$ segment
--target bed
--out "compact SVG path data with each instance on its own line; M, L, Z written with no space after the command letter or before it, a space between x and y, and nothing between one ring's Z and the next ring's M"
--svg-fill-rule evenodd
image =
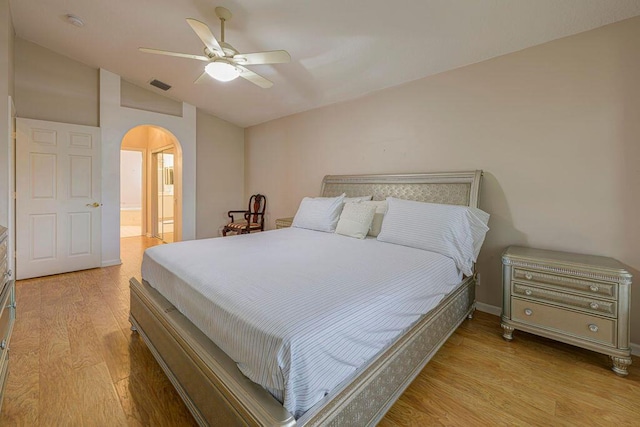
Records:
M200 425L265 425L270 426L375 425L440 347L466 317L472 314L475 304L475 274L470 274L450 289L442 292L445 297L397 338L377 351L362 365L331 385L325 396L303 412L292 414L275 398L277 390L269 392L243 374L234 360L239 358L236 350L219 341L226 353L205 334L202 326L213 320L202 320L192 317L193 323L183 315L185 300L171 294L172 282L170 270L188 272L196 269L188 264L199 252L220 250L221 239L212 239L218 242L197 241L179 250L185 254L191 249L195 255L182 257L176 255L159 261L155 269L147 267L145 275L154 285L131 278L131 328L138 331ZM323 181L321 195L329 198L344 193L348 196L373 195L373 200L383 200L387 197L477 207L482 171L464 172L398 175L327 176ZM311 231L290 229L267 232L253 238L279 240L311 238ZM329 235L312 245L329 244ZM407 270L411 268L409 252L400 256L407 259ZM240 365L244 373L251 377L251 370ZM386 244L373 241L363 244L371 246ZM239 244L245 236L231 238ZM216 274L212 270L201 274Z

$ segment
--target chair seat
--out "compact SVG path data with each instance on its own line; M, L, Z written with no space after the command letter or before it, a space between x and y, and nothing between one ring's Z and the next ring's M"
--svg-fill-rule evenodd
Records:
M248 208L247 210L230 210L227 214L231 221L222 228L222 235L226 236L228 231L238 234L247 234L256 231L264 231L264 226L266 203L266 197L260 194L255 194L250 197Z
M248 223L244 222L234 222L226 225L225 227L229 229L245 229ZM257 229L261 228L261 225L257 223L250 223L249 228L252 229Z

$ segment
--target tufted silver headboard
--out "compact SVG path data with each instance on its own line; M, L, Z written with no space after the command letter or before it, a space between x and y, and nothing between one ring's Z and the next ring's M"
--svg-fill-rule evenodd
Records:
M373 195L373 200L384 200L389 197L426 202L469 206L478 207L479 193L482 170L474 171L388 175L326 175L323 180L321 193L323 197L334 197L344 193L349 197Z

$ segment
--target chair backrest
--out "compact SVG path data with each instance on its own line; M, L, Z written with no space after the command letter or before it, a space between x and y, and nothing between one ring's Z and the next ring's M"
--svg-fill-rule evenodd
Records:
M264 223L264 213L266 209L266 196L259 194L255 194L250 197L248 210L250 213L251 217L250 221L254 223Z

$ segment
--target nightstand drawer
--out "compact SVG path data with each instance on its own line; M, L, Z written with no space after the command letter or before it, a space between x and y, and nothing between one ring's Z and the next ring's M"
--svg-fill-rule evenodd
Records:
M538 300L544 302L561 304L568 307L583 310L591 313L604 315L611 317L617 317L617 302L579 296L553 290L540 288L520 283L513 283L512 295L521 296L525 298Z
M561 308L548 306L517 298L512 298L512 319L519 322L575 337L581 339L616 347L616 321L586 314L569 311Z
M578 278L552 274L536 271L513 268L513 279L515 280L556 287L563 289L570 289L590 295L595 295L617 299L617 284L592 281L587 279Z

